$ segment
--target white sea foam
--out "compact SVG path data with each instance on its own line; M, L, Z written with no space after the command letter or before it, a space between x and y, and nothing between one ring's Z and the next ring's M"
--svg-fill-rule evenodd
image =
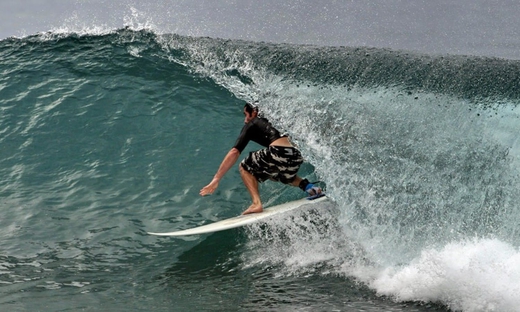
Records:
M454 310L471 311L520 311L520 252L517 248L496 239L482 239L470 241L450 243L440 249L425 249L418 258L403 266L390 266L379 272L375 278L361 275L358 278L363 279L380 294L392 297L399 301L411 301L442 302Z

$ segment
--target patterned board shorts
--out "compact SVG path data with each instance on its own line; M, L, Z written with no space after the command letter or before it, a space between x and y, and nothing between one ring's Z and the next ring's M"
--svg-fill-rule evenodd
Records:
M303 162L303 158L299 150L293 147L270 146L268 147L251 153L241 162L241 166L250 173L260 182L262 182L268 179L279 181L285 184L291 183L295 179L298 169Z

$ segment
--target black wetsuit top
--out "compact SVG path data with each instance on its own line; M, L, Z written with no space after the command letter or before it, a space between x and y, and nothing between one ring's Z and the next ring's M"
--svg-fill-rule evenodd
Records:
M233 148L237 148L241 153L249 142L251 140L261 145L266 147L276 140L282 137L284 137L287 135L281 135L279 131L273 127L269 121L265 118L255 117L248 123L244 125L238 138Z

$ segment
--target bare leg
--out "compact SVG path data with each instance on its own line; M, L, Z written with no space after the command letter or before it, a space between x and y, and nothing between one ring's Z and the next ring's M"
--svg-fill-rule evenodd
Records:
M241 214L246 214L262 212L263 209L258 189L258 182L254 176L243 168L240 164L239 168L242 179L252 198L253 204L246 210Z
M302 180L302 178L298 176L296 176L294 180L289 184L296 187L299 187L299 185Z

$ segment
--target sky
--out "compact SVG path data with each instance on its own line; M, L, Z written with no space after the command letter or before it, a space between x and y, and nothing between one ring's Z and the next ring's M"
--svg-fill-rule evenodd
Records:
M125 26L150 27L160 33L175 33L192 36L204 36L245 40L338 46L366 46L415 51L438 54L462 54L520 59L520 27L517 20L520 15L520 1L516 0L312 0L127 0L2 0L0 4L0 40L14 35L19 37L57 29L75 31L116 29Z

